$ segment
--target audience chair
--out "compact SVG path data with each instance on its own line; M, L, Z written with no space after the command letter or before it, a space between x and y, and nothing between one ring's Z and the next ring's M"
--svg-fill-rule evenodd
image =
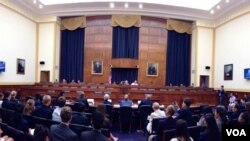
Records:
M126 126L131 134L132 119L132 107L128 107L124 106L125 107L120 107L120 131L122 132L124 128L124 126L125 128Z
M34 124L41 124L47 127L48 128L50 128L51 125L56 124L60 124L60 122L55 121L48 119L38 117L34 116L33 115L33 120Z
M152 107L150 106L141 106L139 109L139 119L140 123L139 121L140 127L140 129L143 130L145 129L148 115L150 115L153 111Z
M13 116L15 112L15 111L9 109L1 108L0 107L0 112L2 120L3 123L7 123L8 124Z
M9 126L8 125L7 134L7 135L13 138L14 140L15 141L26 141L25 134L24 132Z
M88 126L77 124L70 124L69 127L72 131L73 130L79 137L81 134L81 132L87 131L91 131L93 128Z
M164 130L163 135L162 139L163 137L163 141L170 141L173 137L174 139L175 135L176 129L172 129L168 130ZM194 141L196 141L195 139Z
M152 130L151 130L153 135L154 134L155 134L159 126L159 121L165 118L154 118L152 121Z
M190 135L193 139L195 141L199 141L200 133L200 132L202 128L201 126L190 126L192 127L188 127L188 130Z

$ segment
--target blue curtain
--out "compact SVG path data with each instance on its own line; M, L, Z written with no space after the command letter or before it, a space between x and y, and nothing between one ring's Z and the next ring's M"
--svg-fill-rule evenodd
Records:
M191 57L190 59L191 47L191 35L186 33L178 33L175 31L168 31L168 36L167 55L167 59L166 64L167 68L166 73L166 85L180 86L181 84L185 86L190 86L190 63Z
M112 49L112 58L131 58L138 59L138 52L139 34L139 29L138 27L134 27L126 28L121 27L117 26L119 27L113 27L113 32Z
M80 28L73 31L65 30L64 29L61 33L61 53L60 72L60 80L65 79L69 82L71 82L73 80L78 81L79 79L82 83L83 79L83 75L84 57L84 34L85 30L82 28Z
M130 84L136 80L137 80L138 76L138 69L136 68L112 68L112 83L116 82L118 84L122 81L128 80L128 81Z

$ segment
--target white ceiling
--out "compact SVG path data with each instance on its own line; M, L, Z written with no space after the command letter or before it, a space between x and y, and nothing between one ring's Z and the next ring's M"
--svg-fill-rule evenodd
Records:
M196 8L188 8L177 6L173 6L158 4L146 3L142 3L144 8L139 8L138 5L141 4L139 1L135 3L129 2L129 7L127 8L124 7L125 2L114 2L115 7L110 9L110 1L106 2L98 2L78 3L60 4L48 5L44 5L37 0L36 4L33 3L33 0L11 0L19 5L34 12L38 16L59 16L59 17L84 15L85 16L99 15L122 14L136 14L141 15L158 17L165 18L171 18L187 20L195 21L198 20L215 20L235 10L240 8L245 5L250 5L250 0L230 0L227 4L226 0L222 0L217 4L208 10L200 10ZM43 5L42 9L39 8L39 4ZM209 13L212 10L214 10L214 14ZM220 9L217 9L217 5L220 5ZM49 0L52 1L54 0ZM201 1L203 0L198 0Z

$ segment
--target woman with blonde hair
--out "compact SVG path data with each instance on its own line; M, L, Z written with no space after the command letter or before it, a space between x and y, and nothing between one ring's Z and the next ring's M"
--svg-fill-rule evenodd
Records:
M31 115L32 113L35 109L35 101L33 99L29 99L26 103L23 111L23 114L27 115Z

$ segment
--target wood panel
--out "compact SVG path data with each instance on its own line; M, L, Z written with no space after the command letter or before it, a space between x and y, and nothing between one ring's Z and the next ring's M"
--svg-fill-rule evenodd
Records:
M122 58L124 59L113 59L111 60L112 68L138 68L138 60L134 59L126 59Z
M138 81L139 83L150 84L165 85L165 81L166 71L165 73L166 67L166 56L167 36L167 31L165 27L166 21L166 20L158 18L146 17L142 17L142 20L139 37L140 35L139 50L139 65L140 67L138 71ZM154 62L158 63L158 77L146 76L147 63L149 62Z
M107 83L108 83L108 78L110 73L110 69L112 50L112 33L111 20L111 16L94 16L92 17L87 17L87 26L85 29L85 48L84 69L84 82ZM103 60L103 74L101 75L92 75L91 72L91 62L94 60Z

